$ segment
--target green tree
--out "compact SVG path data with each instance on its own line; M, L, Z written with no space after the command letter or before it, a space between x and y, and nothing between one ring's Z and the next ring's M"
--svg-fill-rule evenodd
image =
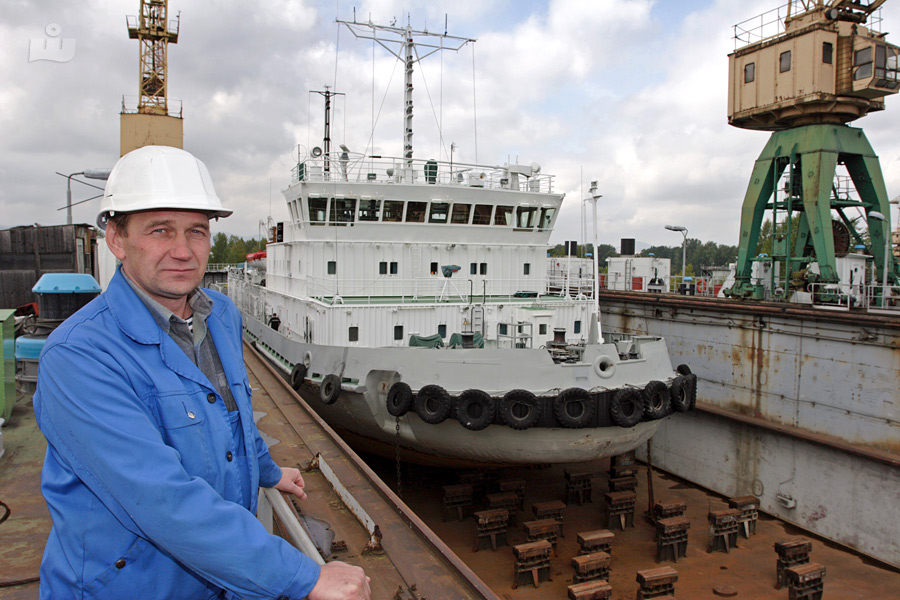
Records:
M229 237L228 260L225 262L234 263L245 262L247 253L246 244L242 238L233 235Z
M209 263L223 263L227 262L228 254L228 237L226 234L219 232L214 235L212 242Z

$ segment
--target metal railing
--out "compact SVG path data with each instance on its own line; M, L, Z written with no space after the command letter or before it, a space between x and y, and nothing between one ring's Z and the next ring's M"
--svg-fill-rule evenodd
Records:
M406 158L383 156L369 156L353 153L333 153L305 158L292 169L292 182L308 181L313 182L347 182L381 184L425 184L448 185L540 193L552 193L554 176L540 173L540 167L490 166L442 161L415 159L410 162Z
M395 276L385 275L374 279L341 279L307 276L300 279L307 285L303 295L332 303L365 304L443 302L461 302L468 303L482 299L489 302L520 301L528 299L535 301L556 301L566 297L567 286L553 286L545 279L524 278L518 279L472 279L433 277L417 278L400 278ZM568 281L569 298L586 299L590 297L592 281L588 278L573 278Z

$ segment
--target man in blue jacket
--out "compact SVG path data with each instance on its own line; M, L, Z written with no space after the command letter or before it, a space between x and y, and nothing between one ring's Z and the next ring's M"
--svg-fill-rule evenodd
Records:
M226 296L200 287L210 251L209 219L230 216L217 196L205 166L187 151L153 145L130 152L117 163L108 180L98 222L106 229L108 246L121 263L106 292L70 318L52 334L42 354L34 405L39 425L48 442L41 487L54 521L41 566L41 598L127 598L366 599L370 596L368 579L360 568L334 561L321 567L281 538L268 534L255 516L259 485L306 497L300 471L276 466L253 421L250 388L242 357L240 313Z

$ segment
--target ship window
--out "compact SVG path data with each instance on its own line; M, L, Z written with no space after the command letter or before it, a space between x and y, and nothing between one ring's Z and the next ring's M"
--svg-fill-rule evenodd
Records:
M555 214L556 208L542 208L541 211L540 218L538 226L540 230L549 230Z
M477 273L477 263L472 262L474 263L470 263L470 274L472 275L476 275Z
M394 275L398 274L398 263L393 261L391 262L390 263L390 274Z
M312 224L324 224L326 218L327 198L311 198L309 200L309 219Z
M546 323L543 323L539 324L539 335L547 335L548 327Z
M501 335L507 335L507 324L503 323L499 323L498 333Z
M451 223L458 224L468 224L470 211L471 211L471 204L462 204L454 203L451 215Z
M480 263L480 274L482 275L486 275L487 273L487 263Z
M537 207L527 207L521 206L517 208L517 221L516 227L519 228L532 229L534 226L534 222L537 215Z
M432 202L431 204L429 216L429 223L446 223L447 221L449 210L449 203L441 202Z
M354 218L356 206L356 198L351 198L347 199L343 198L334 198L331 203L330 220L332 225L339 225L343 226L346 223L350 223L354 222Z
M833 44L829 42L823 42L822 62L826 64L833 64Z
M387 273L387 262L382 260L379 264L379 274L382 275L386 275Z
M385 200L382 221L387 222L402 222L403 208L404 203L401 201L397 201Z
M358 217L359 221L378 221L379 219L381 201L372 199L373 200L361 200L359 204L359 210Z
M780 54L780 72L788 72L791 68L791 51L787 51Z
M581 321L577 319L574 323L573 330L573 334L577 334L581 333Z
M744 66L744 83L750 83L755 81L755 63L751 62Z
M445 324L439 324L438 327L438 335L442 338L446 338L447 325Z
M492 205L475 205L474 209L473 222L474 225L489 225L491 221Z
M530 275L530 263L524 263L523 268L523 274L526 275Z
M359 330L357 326L350 326L348 334L348 341L353 342L359 341Z
M335 275L336 273L336 261L328 261L327 266L327 274L331 275Z
M513 223L513 206L497 206L494 218L494 225L507 226Z
M872 46L861 49L855 52L854 57L854 70L853 79L856 80L864 79L872 76L873 73Z
M424 222L427 203L423 202L414 202L412 201L407 204L406 222Z
M438 263L436 262L431 262L430 269L430 273L433 275L437 274L438 268Z
M403 340L404 337L403 332L403 326L401 325L395 325L394 328L394 340Z

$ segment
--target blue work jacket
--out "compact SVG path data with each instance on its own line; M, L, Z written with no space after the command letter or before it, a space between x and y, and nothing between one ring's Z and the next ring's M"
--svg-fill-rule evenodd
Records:
M319 566L284 540L267 533L255 516L258 486L275 486L281 475L257 429L252 416L251 391L243 362L240 313L223 294L207 290L214 307L206 322L240 413L245 448L236 448L224 402L208 379L158 324L118 271L106 291L66 321L51 335L41 355L34 404L37 421L49 444L42 473L42 491L54 520L41 565L41 597L55 599L200 599L236 596L249 599L306 597L318 578ZM243 507L237 469L247 469L252 488L251 505Z

